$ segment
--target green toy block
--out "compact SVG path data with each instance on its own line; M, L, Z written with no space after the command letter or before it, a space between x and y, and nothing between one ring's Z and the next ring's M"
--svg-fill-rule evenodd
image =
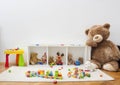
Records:
M20 54L19 57L18 66L24 66L25 65L24 60L23 54Z

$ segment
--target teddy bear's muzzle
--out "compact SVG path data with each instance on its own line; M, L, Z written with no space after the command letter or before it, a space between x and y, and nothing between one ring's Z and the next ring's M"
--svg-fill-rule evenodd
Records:
M93 42L94 41L97 43L101 42L103 39L103 37L102 36L98 34L99 35L95 35L93 38Z

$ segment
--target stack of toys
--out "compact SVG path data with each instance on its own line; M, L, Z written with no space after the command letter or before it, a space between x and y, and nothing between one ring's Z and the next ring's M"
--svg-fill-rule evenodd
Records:
M62 73L57 70L56 71L55 70L53 75L53 72L54 71L47 70L48 71L43 70L39 70L37 71L29 71L25 72L26 77L30 77L29 78L33 77L37 77L49 79L63 79L62 74Z
M68 71L67 75L70 79L71 78L84 79L86 77L91 77L90 70L85 70L77 68L71 68L73 69L68 69Z

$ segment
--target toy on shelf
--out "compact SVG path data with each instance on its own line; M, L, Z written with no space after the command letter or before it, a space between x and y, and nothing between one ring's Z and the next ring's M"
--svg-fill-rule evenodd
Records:
M41 59L38 59L37 57L38 53L32 52L34 53L31 53L30 57L30 61L29 61L31 65L38 64L43 64Z
M73 57L72 54L69 53L68 56L68 65L73 65L74 63Z
M77 60L73 63L77 66L83 64L83 58L81 57L79 57L78 60Z
M64 55L64 53L60 54L61 53L57 52L56 60L56 64L59 65L63 65L62 59Z
M25 72L26 77L37 77L49 79L63 79L62 75L58 70L54 71L54 73L53 75L53 71L48 70L47 69L45 73L45 70L39 70L37 71L29 71Z
M38 53L34 52L32 52L30 56L30 61L29 62L31 65L40 64L42 65L47 63L47 58L46 51L41 58L36 57L38 56Z
M86 77L91 77L90 71L89 70L85 70L77 68L71 68L73 69L68 69L68 71L67 75L70 79L71 78L84 79Z
M73 63L77 66L79 66L81 64L79 60L77 60Z
M47 59L47 57L46 52L45 52L42 57L41 59L44 65L45 63L46 65Z
M52 56L50 56L48 60L48 64L51 66L55 65L54 57Z
M16 65L20 66L24 66L25 62L24 64L24 57L23 56L24 50L22 49L16 48L18 49L8 49L3 52L7 55L6 56L5 67L9 67L9 55L12 54L16 54Z
M83 63L83 57L79 57L78 60L78 62L79 60L82 65Z

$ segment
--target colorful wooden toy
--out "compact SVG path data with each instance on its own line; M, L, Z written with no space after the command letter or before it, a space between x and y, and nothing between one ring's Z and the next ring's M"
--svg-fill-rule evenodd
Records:
M24 66L24 57L23 56L24 50L20 49L16 48L18 49L8 49L3 52L6 54L6 58L5 65L6 68L9 67L9 55L12 54L16 54L16 65L20 66Z

